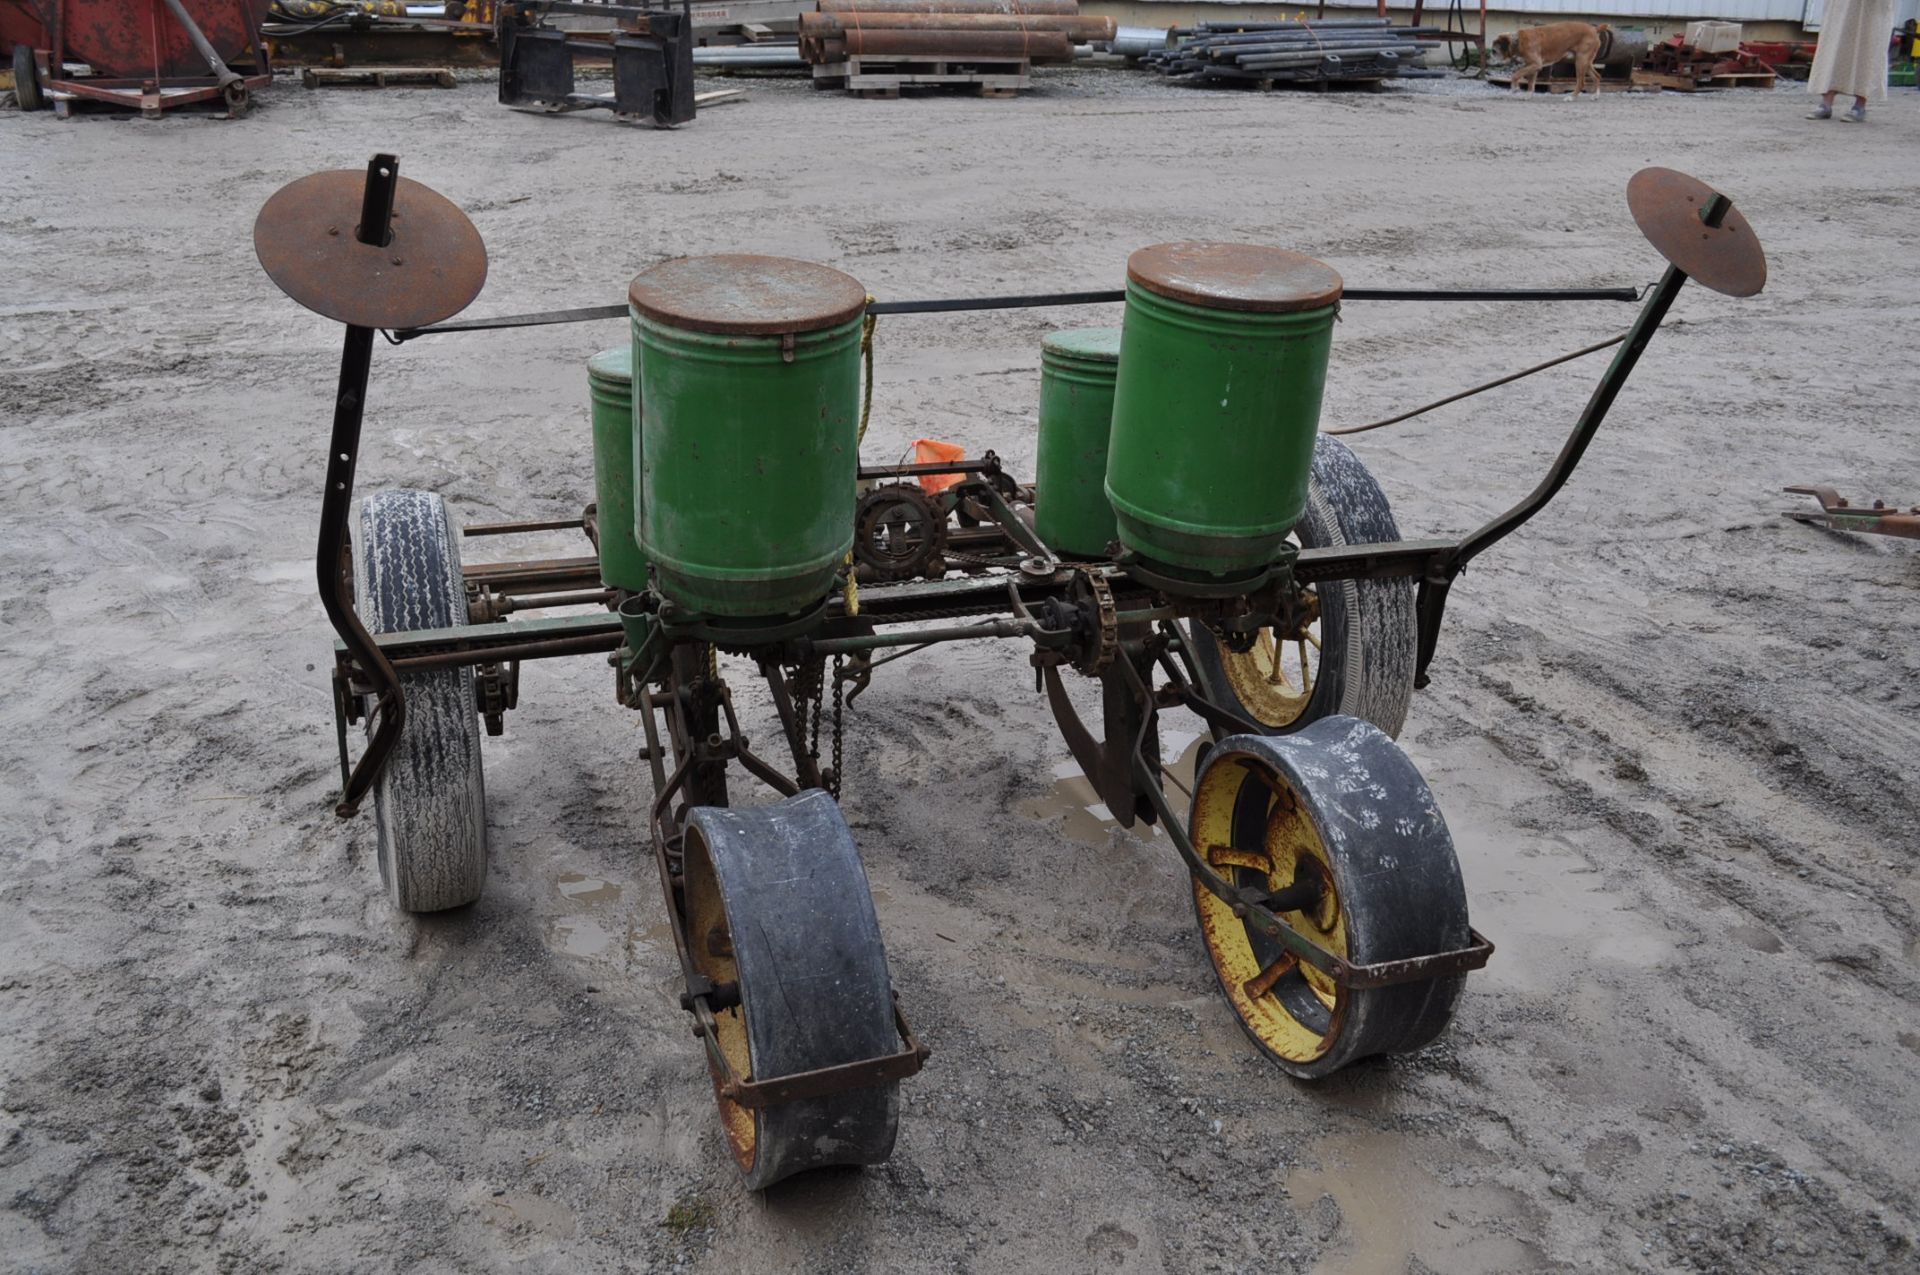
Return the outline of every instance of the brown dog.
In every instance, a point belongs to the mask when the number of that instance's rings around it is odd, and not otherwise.
[[[1593,66],[1601,44],[1601,33],[1610,30],[1606,24],[1596,26],[1579,22],[1565,21],[1521,29],[1514,34],[1497,37],[1493,43],[1493,52],[1503,60],[1516,58],[1523,64],[1512,76],[1511,89],[1519,92],[1523,76],[1527,81],[1527,92],[1533,92],[1540,71],[1571,55],[1575,62],[1576,80],[1573,96],[1579,96],[1589,76],[1593,78],[1596,96],[1600,91],[1600,80]]]

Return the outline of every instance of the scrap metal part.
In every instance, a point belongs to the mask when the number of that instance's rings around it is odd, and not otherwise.
[[[1814,496],[1822,506],[1818,513],[1802,510],[1786,510],[1786,516],[1807,525],[1823,526],[1831,530],[1883,535],[1920,540],[1920,504],[1903,511],[1876,499],[1869,508],[1854,506],[1831,487],[1812,485],[1797,485],[1784,488],[1788,493]]]

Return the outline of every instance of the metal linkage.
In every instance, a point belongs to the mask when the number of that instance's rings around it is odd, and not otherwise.
[[[1472,559],[1531,519],[1564,487],[1690,275],[1678,264],[1671,264],[1650,293],[1545,476],[1530,493],[1512,507],[1457,543],[1451,551],[1433,556],[1421,578],[1417,600],[1418,636],[1415,686],[1426,687],[1450,586]],[[1724,195],[1713,191],[1697,205],[1692,230],[1712,232],[1726,226],[1734,204]],[[1729,269],[1725,262],[1706,258],[1702,265],[1720,272]],[[1718,286],[1728,282],[1723,274],[1708,281]],[[1664,253],[1670,246],[1656,241]],[[1744,278],[1733,286],[1746,287]]]
[[[370,370],[374,329],[349,323],[345,331],[316,554],[316,572],[321,599],[330,621],[376,696],[377,726],[365,752],[350,770],[345,766],[344,723],[339,726],[342,737],[343,791],[335,812],[342,817],[353,815],[378,776],[406,721],[404,696],[394,666],[374,642],[355,610],[348,559],[348,522]],[[398,174],[397,157],[380,153],[369,162],[360,218],[354,234],[360,243],[376,247],[388,241]]]
[[[1598,301],[1631,302],[1639,299],[1640,291],[1633,287],[1532,289],[1391,289],[1345,288],[1342,301],[1461,302],[1565,302]],[[1125,301],[1125,290],[1103,290],[870,303],[867,312],[872,315],[930,314],[1116,303]],[[397,329],[388,334],[389,341],[397,345],[424,336],[627,318],[630,312],[626,304],[572,308]]]

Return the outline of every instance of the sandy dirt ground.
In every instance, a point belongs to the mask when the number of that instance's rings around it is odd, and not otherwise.
[[[15,1271],[789,1271],[1840,1272],[1920,1269],[1920,794],[1920,561],[1915,544],[1821,533],[1782,518],[1795,481],[1920,503],[1914,420],[1917,93],[1897,91],[1867,127],[1806,123],[1798,91],[1548,102],[1447,82],[1333,95],[1208,94],[1090,71],[1052,75],[1021,99],[861,102],[776,81],[670,135],[504,111],[487,84],[383,93],[272,91],[247,122],[0,115],[0,686],[0,1265]],[[1356,285],[1642,285],[1661,268],[1625,211],[1625,181],[1647,163],[1690,170],[1734,194],[1769,248],[1770,287],[1747,302],[1689,289],[1564,497],[1465,576],[1402,741],[1432,783],[1458,842],[1476,924],[1500,945],[1440,1044],[1306,1086],[1276,1073],[1244,1039],[1213,984],[1169,845],[1100,823],[1012,643],[930,653],[888,668],[851,714],[845,810],[864,852],[902,1001],[935,1057],[909,1084],[892,1161],[749,1195],[738,1186],[683,1014],[640,813],[650,796],[636,724],[595,658],[528,669],[506,736],[486,743],[494,861],[483,903],[424,920],[391,913],[378,888],[370,818],[338,823],[326,632],[309,565],[340,330],[285,301],[255,265],[249,228],[268,194],[313,169],[359,166],[378,148],[469,211],[492,253],[478,315],[619,300],[634,272],[668,255],[746,249],[832,262],[888,298],[1117,286],[1131,249],[1176,237],[1265,241],[1323,256]],[[625,337],[609,322],[379,348],[360,482],[443,491],[467,519],[568,516],[590,497],[585,358]],[[992,449],[1031,472],[1039,340],[1051,327],[1116,319],[1096,309],[882,321],[871,460],[927,435]],[[1327,423],[1359,423],[1619,331],[1628,305],[1351,305],[1338,331]],[[1413,537],[1467,531],[1536,480],[1601,368],[1592,359],[1357,441]]]

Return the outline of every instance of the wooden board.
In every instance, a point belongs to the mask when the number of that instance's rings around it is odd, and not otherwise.
[[[946,86],[968,87],[983,96],[1008,97],[1031,85],[1029,59],[1010,60],[873,58],[855,55],[842,62],[815,65],[812,69],[815,88],[842,87],[858,96],[897,97],[902,88]]]
[[[396,85],[431,84],[444,88],[455,87],[454,71],[446,67],[378,66],[340,68],[308,66],[301,70],[303,87],[353,86],[383,88]]]
[[[1573,76],[1550,78],[1544,76],[1531,86],[1534,92],[1567,94],[1572,92],[1576,82]],[[1597,80],[1602,92],[1616,92],[1629,90],[1635,83],[1625,79],[1610,79],[1603,76]],[[1485,82],[1492,86],[1512,90],[1512,76],[1508,73],[1492,73],[1486,77]],[[1595,82],[1589,79],[1589,86]],[[1593,91],[1590,87],[1586,91]]]
[[[1735,88],[1772,88],[1776,80],[1774,73],[1739,73],[1697,78],[1690,76],[1674,75],[1640,69],[1635,71],[1633,82],[1636,87],[1647,87],[1686,92],[1714,91]]]

